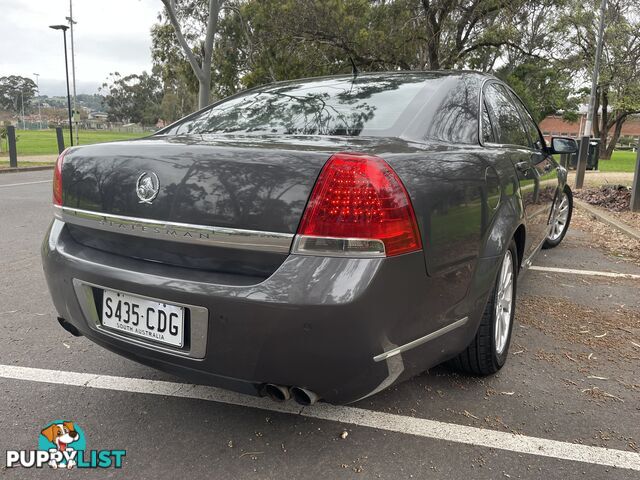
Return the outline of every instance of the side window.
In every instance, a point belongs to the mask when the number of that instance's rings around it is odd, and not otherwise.
[[[511,95],[515,104],[519,111],[526,128],[528,130],[531,141],[530,146],[536,149],[541,150],[544,145],[544,142],[541,136],[538,128],[536,123],[531,116],[520,100],[515,95]]]
[[[508,93],[502,86],[495,84],[489,84],[485,87],[484,94],[487,105],[495,120],[495,124],[497,137],[497,143],[523,146],[530,147],[530,143],[519,114]]]
[[[482,109],[482,139],[484,143],[495,143],[495,137],[492,124],[487,107],[486,102],[483,102]]]

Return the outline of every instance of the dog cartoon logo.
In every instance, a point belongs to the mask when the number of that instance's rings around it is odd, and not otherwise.
[[[87,438],[84,431],[78,424],[65,419],[51,421],[42,429],[38,428],[39,433],[37,449],[6,450],[6,468],[20,467],[25,468],[44,468],[48,467],[56,469],[62,468],[69,469],[104,469],[113,468],[118,469],[122,468],[127,451],[123,449],[87,449]]]
[[[75,450],[74,446],[80,447],[77,450],[84,450],[84,440],[80,442],[81,435],[80,429],[75,427],[73,422],[69,421],[58,421],[49,425],[42,430],[41,434],[47,441],[48,445],[42,445],[42,439],[39,446],[56,447],[46,449],[51,453],[60,452],[64,455],[57,457],[63,460],[57,461],[54,455],[49,462],[50,467],[54,468],[63,467],[70,469],[76,466],[75,455],[71,455]]]

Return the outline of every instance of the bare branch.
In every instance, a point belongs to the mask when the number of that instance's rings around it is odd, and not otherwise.
[[[219,13],[224,0],[209,0],[209,13],[204,48],[203,70],[205,70],[211,66],[213,48],[214,38],[217,28]]]
[[[479,42],[472,45],[459,52],[457,56],[458,59],[462,58],[471,52],[480,48],[487,47],[499,47],[506,46],[514,49],[527,56],[542,59],[546,59],[545,57],[535,53],[529,52],[513,42],[509,41],[482,41],[484,42]]]
[[[189,61],[196,76],[200,82],[205,81],[203,70],[183,35],[176,13],[176,9],[175,0],[161,0],[165,7],[171,23],[173,25],[176,37]]]

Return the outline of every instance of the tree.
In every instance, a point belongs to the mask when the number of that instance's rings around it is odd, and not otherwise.
[[[161,117],[163,121],[170,123],[192,112],[197,108],[198,92],[198,82],[189,63],[185,58],[180,46],[176,44],[174,30],[170,24],[162,23],[153,26],[151,31],[152,41],[152,57],[154,65],[154,71],[161,77],[164,91],[161,106]]]
[[[172,26],[175,37],[191,67],[198,81],[199,86],[198,95],[198,108],[203,108],[210,103],[212,58],[214,41],[218,26],[219,15],[225,0],[183,0],[178,4],[173,0],[162,0],[166,17]],[[205,2],[209,5],[206,11],[203,7]]]
[[[422,26],[422,33],[420,37],[424,44],[422,51],[426,68],[434,70],[457,68],[464,66],[468,59],[488,50],[497,50],[506,46],[516,49],[520,49],[517,39],[517,30],[513,28],[513,19],[521,10],[526,3],[522,0],[421,0],[422,12],[419,22]]]
[[[219,8],[210,65],[210,83],[214,97],[224,97],[244,88],[287,79],[352,72],[352,60],[361,71],[446,69],[468,68],[495,73],[512,85],[538,118],[562,111],[568,116],[576,110],[577,98],[573,95],[575,66],[564,61],[565,32],[557,27],[566,4],[575,0],[238,0],[228,0]],[[192,0],[179,3],[176,17],[181,26],[184,41],[178,43],[176,30],[166,12],[163,21],[152,29],[154,64],[162,68],[163,82],[172,86],[167,98],[165,112],[175,112],[176,95],[195,95],[202,85],[193,74],[193,63],[180,45],[189,44],[200,69],[206,56],[205,35],[211,17],[207,12],[208,0]]]
[[[517,47],[507,44],[503,47],[504,51],[500,60],[500,66],[494,70],[495,75],[510,85],[530,109],[536,120],[540,121],[549,115],[561,112],[566,119],[572,121],[576,119],[578,107],[581,97],[575,93],[575,67],[564,60],[566,44],[566,30],[562,28],[565,0],[537,0],[528,2],[510,21],[516,33],[514,37]],[[492,51],[487,63],[495,63],[496,56]]]
[[[573,78],[571,72],[563,69],[559,65],[538,59],[530,59],[520,64],[506,64],[495,72],[496,76],[510,85],[527,106],[533,115],[536,121],[542,121],[546,116],[562,112],[564,117],[571,121],[577,118],[577,111],[580,97],[574,95],[572,82]]]
[[[412,21],[418,6],[415,0],[378,1],[364,0],[249,0],[229,4],[220,23],[220,37],[215,46],[216,68],[213,73],[216,87],[223,94],[231,93],[241,87],[249,87],[275,81],[300,77],[347,73],[352,70],[351,59],[361,71],[412,69],[420,68],[416,53]]]
[[[128,123],[141,123],[145,125],[154,125],[158,120],[160,113],[160,106],[162,98],[162,84],[156,75],[149,75],[146,71],[139,75],[134,74],[123,77],[116,71],[103,85],[100,90],[106,93],[103,102],[106,107],[110,120]]]
[[[185,95],[183,90],[179,88],[165,88],[160,107],[160,117],[166,124],[171,123],[187,115],[195,110],[195,105],[192,97],[188,95]]]
[[[351,68],[350,58],[364,71],[472,68],[490,72],[498,60],[508,51],[519,52],[522,57],[540,54],[538,50],[527,49],[522,44],[523,36],[513,19],[523,19],[541,0],[323,0],[247,0],[229,4],[229,11],[220,21],[220,36],[213,50],[217,68],[214,73],[215,84],[226,92],[241,85],[248,86],[295,77],[349,72]],[[563,0],[543,0],[543,3],[556,3]],[[536,17],[544,24],[547,19]]]
[[[640,113],[640,7],[637,2],[617,1],[609,1],[606,17],[606,28],[604,37],[602,61],[597,90],[593,129],[593,135],[600,139],[600,159],[610,159],[621,132],[623,124],[631,115]],[[596,1],[586,6],[576,1],[570,5],[566,17],[566,23],[571,29],[570,45],[576,52],[568,56],[569,60],[574,62],[577,71],[589,79],[592,75],[596,46],[597,18],[594,14]]]
[[[11,111],[19,114],[22,110],[24,101],[25,110],[27,110],[31,101],[35,96],[37,89],[35,82],[29,78],[14,75],[9,76],[0,77],[0,109]]]

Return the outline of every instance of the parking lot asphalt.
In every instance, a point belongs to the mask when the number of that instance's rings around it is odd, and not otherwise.
[[[459,375],[441,366],[349,407],[320,406],[301,409],[294,404],[280,405],[209,389],[199,390],[176,378],[116,356],[82,338],[73,337],[59,327],[41,271],[39,248],[51,216],[51,171],[9,174],[0,176],[0,369],[1,421],[0,450],[36,448],[40,427],[57,418],[71,419],[84,428],[90,449],[127,449],[122,470],[83,471],[82,476],[106,478],[384,478],[564,478],[638,478],[640,467],[640,294],[640,280],[532,270],[522,274],[509,362],[498,375],[481,379]],[[572,228],[560,248],[543,251],[533,263],[538,266],[640,275],[640,266],[592,247],[589,232]],[[0,476],[28,479],[44,472],[4,468],[4,457],[0,463]],[[61,477],[81,475],[75,472],[58,472]]]

